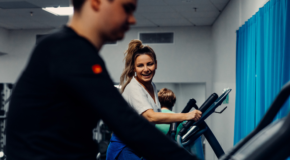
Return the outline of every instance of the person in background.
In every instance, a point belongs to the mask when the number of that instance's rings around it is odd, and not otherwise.
[[[176,113],[172,111],[174,105],[176,101],[176,96],[172,90],[166,88],[162,88],[158,93],[158,98],[161,105],[161,112],[164,113]],[[204,158],[204,154],[202,145],[202,141],[200,137],[199,137],[191,148],[188,148],[191,152],[195,154],[201,160],[205,159]],[[170,128],[170,124],[156,124],[156,128],[166,135],[168,132]],[[183,126],[181,122],[177,128],[177,133],[175,138],[176,140],[177,135],[182,128]]]
[[[161,113],[161,107],[158,98],[156,87],[152,81],[156,71],[157,67],[157,62],[156,55],[153,49],[147,45],[143,45],[140,40],[132,40],[129,44],[129,46],[126,52],[125,60],[125,68],[120,78],[120,84],[122,87],[122,94],[124,98],[137,112],[140,115],[146,119],[153,124],[162,124],[167,123],[178,122],[188,120],[193,120],[197,121],[201,116],[201,112],[197,110],[187,113]],[[132,148],[129,146],[119,138],[117,134],[113,134],[107,152],[107,160],[137,160],[146,155],[139,154],[134,148]],[[147,132],[144,127],[144,132]]]
[[[164,113],[176,113],[172,111],[172,110],[176,101],[176,96],[171,90],[166,88],[162,88],[158,93],[158,98],[161,105],[161,112]],[[160,130],[160,131],[166,135],[169,130],[170,126],[170,124],[156,124],[156,128]],[[182,126],[182,124],[180,124],[177,128],[177,133],[181,130]]]
[[[128,145],[148,159],[157,160],[165,159],[170,160],[193,160],[197,158],[191,155],[171,141],[146,120],[138,115],[128,104],[114,86],[104,62],[99,53],[104,43],[123,39],[125,33],[136,21],[133,14],[137,6],[137,0],[71,0],[74,7],[74,14],[68,25],[63,27],[57,32],[43,38],[34,49],[26,67],[20,76],[13,91],[7,118],[6,139],[5,153],[8,160],[95,160],[98,152],[98,145],[93,139],[93,129],[101,119]]]

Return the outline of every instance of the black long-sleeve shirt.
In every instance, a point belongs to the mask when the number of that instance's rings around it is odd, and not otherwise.
[[[92,131],[100,118],[127,144],[146,158],[160,160],[164,159],[169,160],[193,160],[195,158],[167,138],[146,120],[138,115],[125,101],[115,87],[97,50],[91,43],[84,38],[79,36],[70,27],[64,27],[62,30],[47,37],[40,42],[35,48],[27,66],[17,82],[13,92],[8,113],[7,126],[6,153],[8,160],[95,160],[98,149],[97,144],[93,139]]]

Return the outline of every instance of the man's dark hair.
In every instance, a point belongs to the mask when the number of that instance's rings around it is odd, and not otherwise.
[[[72,4],[73,4],[75,12],[76,11],[80,11],[83,5],[86,0],[72,0]]]

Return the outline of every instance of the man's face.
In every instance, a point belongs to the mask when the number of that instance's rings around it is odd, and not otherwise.
[[[107,41],[111,41],[120,40],[124,38],[124,36],[125,32],[129,30],[129,26],[136,23],[136,21],[133,15],[134,10],[135,12],[137,0],[101,0],[101,3],[100,12],[102,20],[101,19],[102,24],[99,25],[101,25],[101,29],[102,37]]]

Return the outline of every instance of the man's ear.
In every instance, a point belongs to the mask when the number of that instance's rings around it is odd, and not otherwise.
[[[98,11],[100,9],[101,1],[102,0],[89,0],[92,8],[94,9],[92,10]]]

